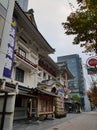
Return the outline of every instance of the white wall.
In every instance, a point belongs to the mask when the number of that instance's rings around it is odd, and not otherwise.
[[[50,79],[53,79],[55,77],[53,76],[45,70],[43,68],[39,67],[38,69],[37,80],[38,83],[44,80],[48,80],[48,79],[50,75]],[[45,79],[43,75],[45,72],[46,74]],[[38,75],[39,73],[40,75],[41,76]]]

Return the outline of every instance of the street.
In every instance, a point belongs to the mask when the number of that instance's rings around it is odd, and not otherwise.
[[[51,120],[50,118],[50,120],[46,120],[37,122],[30,122],[24,121],[14,122],[13,129],[14,130],[97,130],[97,112],[93,112],[95,111],[91,112],[84,112],[80,114],[67,114],[67,117],[64,118]]]

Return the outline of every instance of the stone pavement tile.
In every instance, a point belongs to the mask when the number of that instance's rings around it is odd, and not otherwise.
[[[42,122],[38,121],[35,122],[31,121],[22,121],[20,122],[14,122],[13,129],[14,130],[32,130],[33,129],[34,130],[40,126],[38,125]]]
[[[97,130],[97,112],[92,112],[88,113],[85,113],[81,116],[78,117],[74,119],[72,119],[68,121],[55,126],[48,129],[46,130]]]

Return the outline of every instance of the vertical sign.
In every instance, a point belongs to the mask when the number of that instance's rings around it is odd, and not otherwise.
[[[7,53],[5,58],[6,58],[5,64],[3,72],[3,76],[9,78],[11,78],[12,70],[13,63],[14,57],[14,50],[15,44],[16,30],[16,24],[17,26],[16,20],[14,17],[11,24],[10,32],[9,33],[9,37],[7,47]]]

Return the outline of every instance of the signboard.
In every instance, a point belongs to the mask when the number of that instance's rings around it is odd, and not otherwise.
[[[14,50],[15,44],[16,30],[16,21],[14,17],[13,20],[11,24],[10,32],[9,33],[9,37],[8,41],[7,48],[6,60],[3,72],[3,76],[9,78],[11,78],[12,70],[13,63],[14,57]]]
[[[97,74],[97,57],[95,56],[96,57],[92,57],[88,58],[86,63],[87,65],[87,70],[88,74],[93,75],[93,74]]]
[[[87,68],[87,70],[88,74],[93,75],[93,74],[97,74],[97,67],[93,68]]]
[[[64,98],[64,92],[65,94],[64,89],[60,88],[58,89],[57,90],[59,96],[63,96]]]

